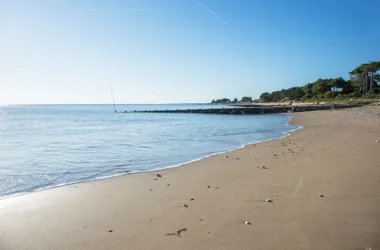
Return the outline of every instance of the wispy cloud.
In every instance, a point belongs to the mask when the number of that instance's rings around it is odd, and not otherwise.
[[[230,23],[226,21],[218,14],[212,10],[201,1],[199,0],[193,0],[196,2],[203,8],[216,18],[226,26],[230,29],[232,30],[241,36],[248,38],[248,37],[237,29],[233,27]]]
[[[84,11],[91,12],[153,12],[160,11],[160,9],[142,9],[134,8],[116,9],[98,8],[87,8],[89,9],[84,9]]]

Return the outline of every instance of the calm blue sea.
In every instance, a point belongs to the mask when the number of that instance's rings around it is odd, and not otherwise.
[[[0,106],[0,197],[9,196],[64,184],[85,181],[122,174],[128,171],[135,172],[170,167],[218,153],[238,148],[246,144],[285,136],[286,132],[298,128],[288,124],[290,116],[277,114],[271,115],[242,116],[224,115],[192,114],[113,113],[113,105],[28,105],[26,106]],[[182,105],[118,105],[119,110],[174,109],[189,108],[209,108],[214,106],[208,105],[180,104]]]

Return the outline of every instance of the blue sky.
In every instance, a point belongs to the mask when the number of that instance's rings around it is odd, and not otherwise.
[[[299,0],[260,0],[118,0],[64,0],[60,1],[34,0],[0,0],[0,104],[57,103],[112,103],[110,85],[114,88],[117,103],[158,103],[207,102],[215,98],[251,96],[258,97],[262,92],[302,85],[322,77],[349,77],[347,72],[361,63],[380,59],[380,21],[378,13],[380,1],[375,0],[363,1]]]

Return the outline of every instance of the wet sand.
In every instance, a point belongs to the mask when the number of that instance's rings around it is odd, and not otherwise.
[[[292,123],[304,125],[304,129],[293,132],[290,137],[257,144],[175,168],[154,172],[150,172],[67,186],[7,199],[0,200],[0,249],[183,249],[363,249],[370,248],[374,250],[380,248],[380,107],[364,107],[353,109],[296,113]],[[267,198],[274,202],[264,202]]]

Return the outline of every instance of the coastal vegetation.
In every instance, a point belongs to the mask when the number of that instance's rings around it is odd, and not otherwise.
[[[215,100],[212,100],[211,104],[231,104],[244,103],[251,102],[255,101],[251,98],[253,97],[244,96],[246,97],[242,97],[241,100],[238,100],[238,98],[234,98],[232,101],[228,98],[224,98]]]
[[[221,98],[223,99],[212,100],[212,102],[210,103],[215,104],[229,104],[234,103],[228,98]],[[237,102],[237,98],[236,99],[235,97],[234,102]]]
[[[243,97],[240,101],[236,98],[232,101],[227,98],[218,99],[211,102],[214,104],[232,104],[252,102],[277,102],[293,100],[302,102],[317,101],[329,101],[364,98],[365,99],[380,99],[380,61],[371,61],[371,62],[360,65],[349,72],[349,79],[346,80],[341,77],[338,78],[318,79],[314,82],[308,83],[302,86],[279,90],[271,92],[272,93],[266,92],[261,94],[259,100],[254,100],[250,97]]]
[[[298,100],[303,102],[308,101],[320,101],[337,100],[357,98],[380,98],[380,61],[375,61],[364,64],[362,64],[349,72],[349,80],[345,80],[341,77],[337,78],[323,79],[321,78],[312,83],[308,83],[300,87],[294,87],[287,89],[276,91],[270,93],[266,92],[260,95],[260,102],[277,102],[285,100]]]

